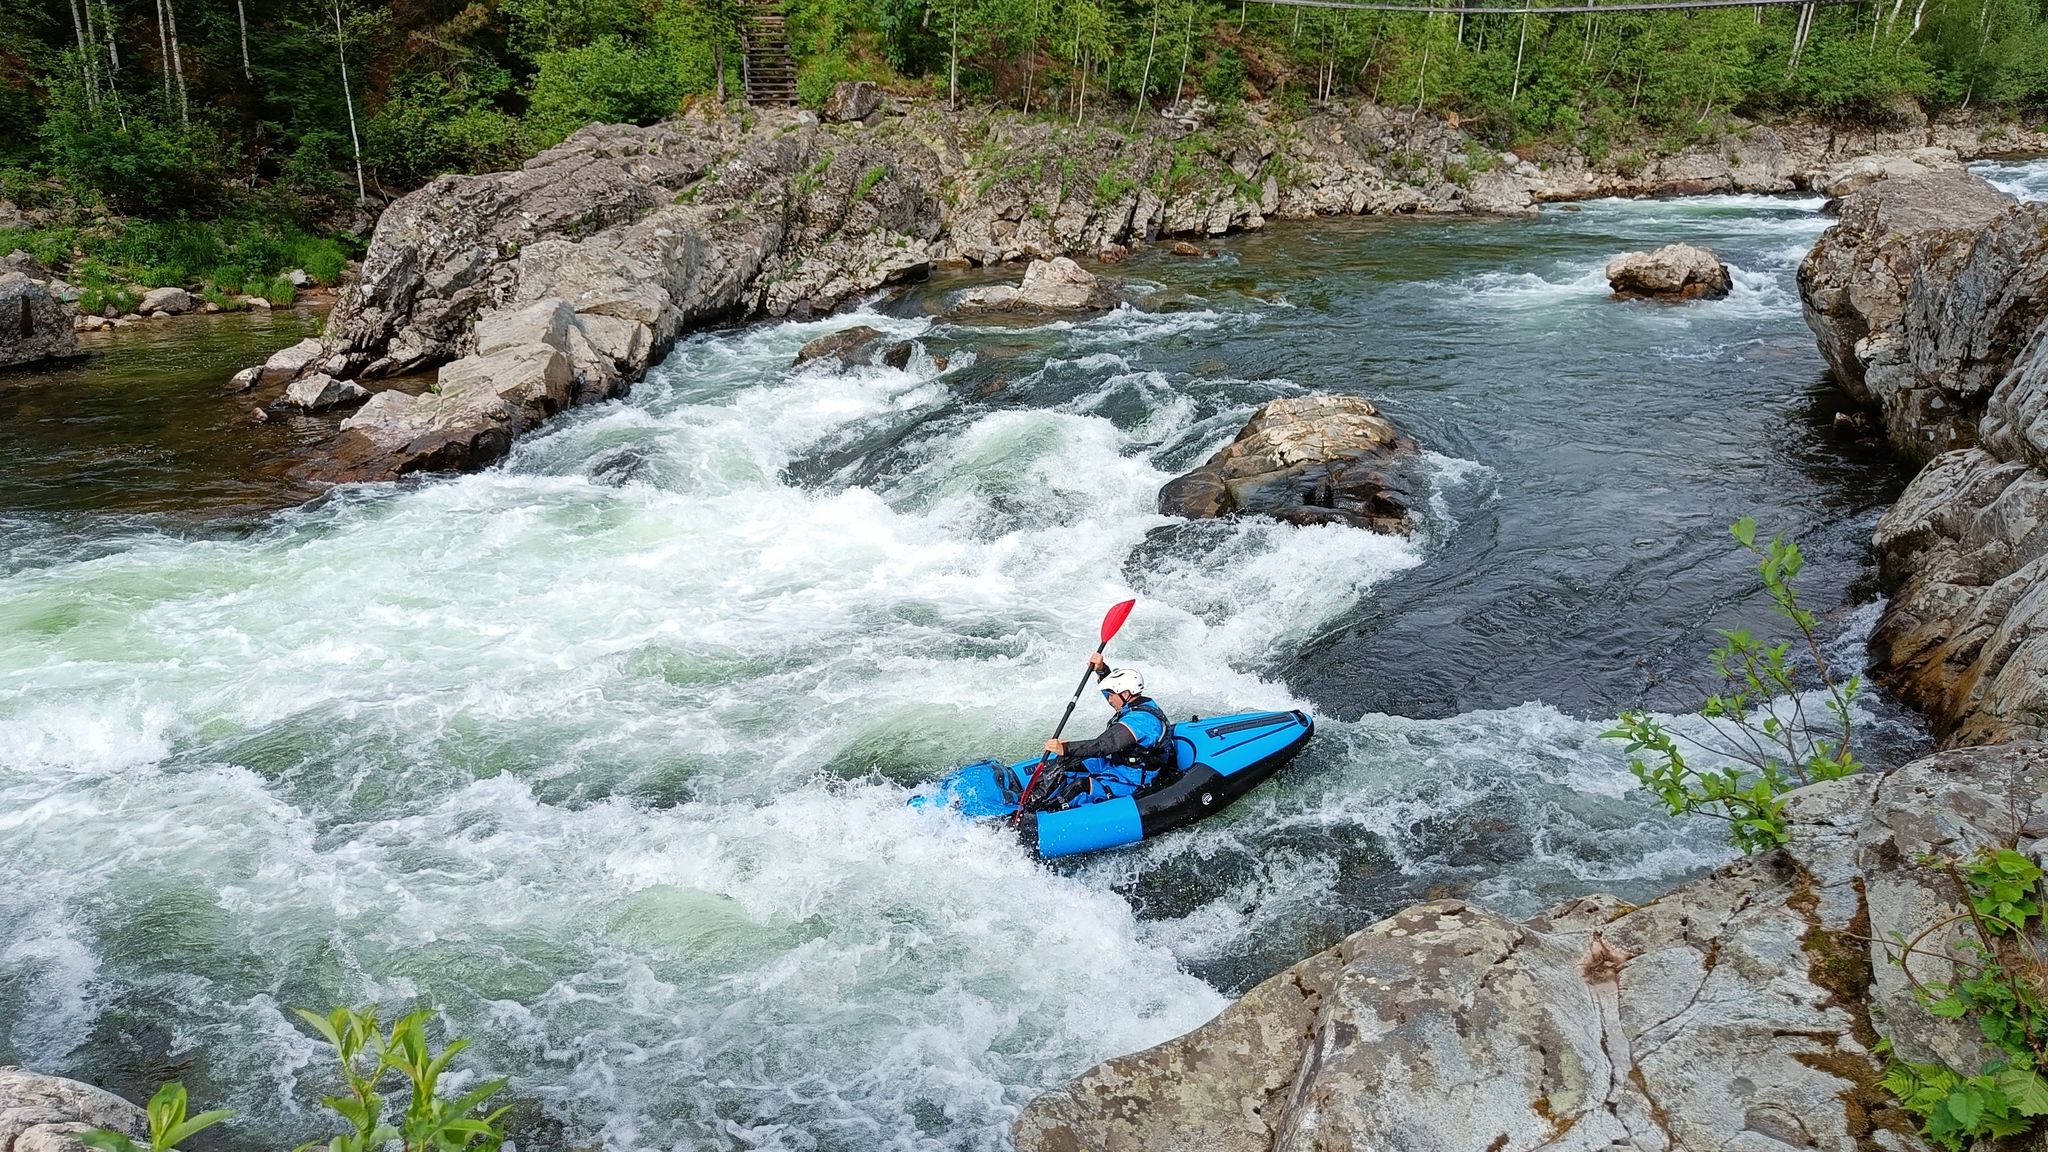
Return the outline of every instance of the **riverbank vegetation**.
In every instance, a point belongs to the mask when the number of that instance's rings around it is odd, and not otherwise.
[[[1560,16],[1346,11],[1205,0],[780,0],[785,17],[803,100],[819,103],[839,79],[871,78],[906,94],[1007,105],[1025,112],[1130,126],[1140,97],[1153,108],[1203,98],[1225,115],[1245,100],[1271,101],[1281,115],[1362,99],[1451,115],[1498,147],[1548,141],[1624,156],[1715,130],[1717,113],[1886,119],[1915,99],[1935,109],[1993,106],[2030,115],[2048,105],[2048,16],[2039,0],[1891,0],[1833,5]],[[438,174],[509,168],[591,120],[653,122],[692,101],[739,95],[742,34],[753,11],[736,0],[424,0],[380,5],[358,0],[0,0],[0,196],[63,223],[93,214],[230,221],[234,236],[367,229],[371,206]]]

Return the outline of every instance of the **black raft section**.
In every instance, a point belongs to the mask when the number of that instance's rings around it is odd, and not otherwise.
[[[1151,839],[1213,815],[1241,798],[1292,760],[1313,736],[1314,721],[1298,711],[1272,714],[1296,719],[1302,726],[1296,738],[1283,747],[1226,775],[1200,762],[1141,791],[1136,798],[1144,839]],[[1272,723],[1270,719],[1256,718],[1231,725],[1239,729]]]

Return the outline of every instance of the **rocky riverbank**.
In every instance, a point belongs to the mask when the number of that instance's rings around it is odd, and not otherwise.
[[[1945,743],[1965,745],[2042,736],[2048,725],[2048,449],[2048,204],[2019,204],[1965,172],[1937,172],[1875,182],[1841,201],[1841,223],[1824,235],[1799,271],[1806,314],[1839,378],[1851,391],[1877,407],[1893,445],[1927,465],[1875,529],[1874,542],[1891,596],[1872,642],[1875,670],[1902,699],[1924,713]]]
[[[1449,120],[1369,106],[1282,122],[1251,108],[1222,121],[1194,114],[1135,134],[1007,113],[876,106],[859,119],[823,123],[811,112],[698,113],[649,128],[591,125],[512,173],[443,177],[393,203],[381,217],[358,276],[339,296],[322,354],[302,369],[365,384],[478,356],[478,333],[510,315],[558,300],[572,319],[549,347],[567,363],[566,391],[523,377],[502,387],[540,391],[550,399],[507,407],[502,396],[411,400],[374,401],[302,464],[305,476],[328,480],[392,478],[413,471],[481,466],[553,409],[613,395],[662,358],[684,331],[728,319],[813,315],[927,272],[932,266],[1077,256],[1113,262],[1148,240],[1262,228],[1268,220],[1357,213],[1527,213],[1540,201],[1603,196],[1847,188],[1888,175],[1951,167],[1978,154],[2048,147],[2048,136],[2008,126],[1905,118],[1888,130],[1734,124],[1723,137],[1675,155],[1590,158],[1575,152],[1494,153]],[[497,369],[458,370],[465,381]],[[529,348],[528,369],[548,359]],[[835,104],[850,118],[859,100]]]
[[[1814,1148],[1839,1150],[1924,1148],[1915,1121],[1880,1089],[1879,1039],[1889,1039],[1903,1058],[1976,1067],[1982,1051],[1972,1024],[1932,1016],[1881,951],[1895,931],[1910,938],[1956,911],[1955,893],[1940,871],[1915,862],[1925,854],[2013,844],[2038,852],[2048,791],[2048,745],[2021,744],[1939,754],[1894,771],[1815,785],[1791,797],[1792,840],[1785,849],[1742,859],[1639,908],[1602,895],[1573,900],[1517,924],[1460,900],[1415,905],[1262,983],[1203,1028],[1150,1050],[1109,1061],[1030,1104],[1014,1126],[1019,1152],[1197,1149],[1301,1152],[1329,1148],[1529,1149]],[[1915,976],[1940,980],[1941,961],[1920,961]],[[1953,926],[1925,942],[1937,953]]]

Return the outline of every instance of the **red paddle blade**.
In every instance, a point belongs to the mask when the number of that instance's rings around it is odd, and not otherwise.
[[[1106,614],[1101,625],[1100,639],[1105,646],[1117,633],[1123,625],[1137,603],[1134,599],[1115,604]]]

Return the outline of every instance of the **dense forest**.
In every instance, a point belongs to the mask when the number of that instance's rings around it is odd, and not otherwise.
[[[1297,114],[1325,102],[1363,99],[1456,112],[1468,127],[1502,146],[1546,138],[1600,152],[1634,141],[1681,139],[1710,125],[1714,113],[1884,118],[1908,95],[1933,108],[1994,106],[2026,115],[2048,104],[2048,0],[1923,0],[1560,16],[1463,13],[1449,0],[1427,13],[1389,13],[1208,0],[782,0],[803,101],[819,102],[837,79],[864,78],[943,99],[1008,105],[1035,114],[1128,118],[1140,94],[1153,107],[1200,96],[1221,111],[1261,98]],[[166,219],[260,219],[331,231],[364,192],[379,201],[442,173],[509,167],[593,119],[651,122],[693,101],[737,95],[742,0],[0,0],[0,193],[21,206]]]

